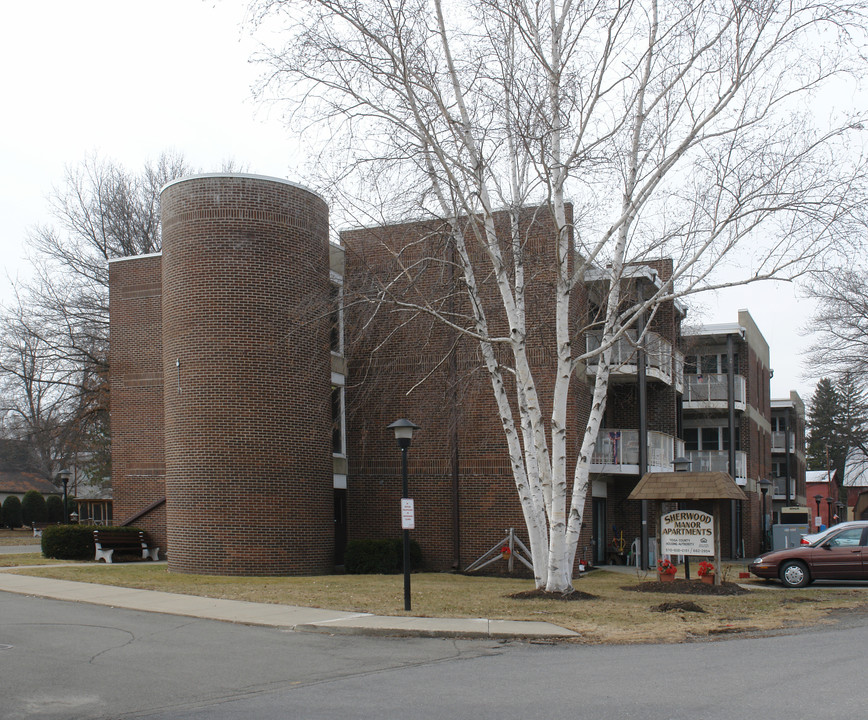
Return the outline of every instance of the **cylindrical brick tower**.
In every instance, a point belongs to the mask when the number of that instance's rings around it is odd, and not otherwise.
[[[188,177],[166,185],[161,194],[162,220],[163,346],[168,563],[171,571],[234,575],[282,575],[321,572],[333,568],[333,498],[330,389],[328,207],[318,195],[286,181],[249,175],[223,174]]]

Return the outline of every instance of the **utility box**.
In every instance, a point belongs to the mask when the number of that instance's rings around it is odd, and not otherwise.
[[[809,524],[806,523],[802,524],[776,524],[772,526],[772,550],[781,550],[793,547],[799,547],[802,535],[810,534]]]

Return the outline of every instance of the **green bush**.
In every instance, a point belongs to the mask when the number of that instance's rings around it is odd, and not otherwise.
[[[46,522],[48,518],[48,514],[46,502],[41,493],[35,490],[29,490],[25,494],[21,502],[23,524],[30,526],[35,522]]]
[[[0,511],[0,525],[13,529],[22,527],[23,523],[21,502],[17,496],[13,495],[9,495],[5,500]]]
[[[47,558],[75,560],[93,560],[95,556],[95,550],[93,532],[98,527],[91,525],[54,525],[46,527],[43,531],[41,544],[43,556]]]
[[[352,574],[394,574],[403,572],[403,544],[402,539],[396,540],[355,540],[348,543],[344,555],[344,566],[347,573]],[[422,566],[422,554],[420,546],[415,540],[410,540],[410,562],[412,570],[419,570]]]
[[[63,522],[64,518],[63,505],[62,499],[57,495],[50,495],[46,498],[47,522],[56,523]]]

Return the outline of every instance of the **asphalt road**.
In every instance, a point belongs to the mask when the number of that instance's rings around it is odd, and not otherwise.
[[[754,717],[769,720],[864,718],[868,687],[864,680],[868,652],[868,626],[860,622],[847,627],[795,635],[676,645],[614,646],[551,645],[438,639],[396,639],[297,633],[18,596],[0,592],[0,718],[193,720],[264,719],[412,719],[469,718],[473,720],[550,717],[596,720],[711,720]]]

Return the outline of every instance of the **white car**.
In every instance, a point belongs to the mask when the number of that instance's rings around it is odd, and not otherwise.
[[[844,528],[862,523],[865,521],[846,521],[834,525],[820,532],[801,536],[800,545],[804,546],[811,545],[823,539],[831,532]]]

